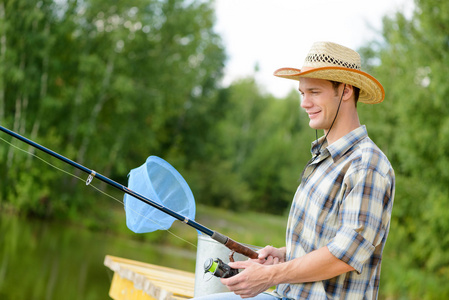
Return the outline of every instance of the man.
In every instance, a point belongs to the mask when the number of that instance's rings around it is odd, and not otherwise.
[[[299,81],[299,90],[302,96],[301,106],[309,116],[309,126],[316,130],[324,130],[324,136],[312,143],[312,158],[303,171],[300,184],[294,197],[287,224],[286,247],[278,248],[268,246],[259,251],[259,259],[232,263],[230,267],[242,269],[237,276],[221,280],[233,293],[214,295],[209,299],[233,299],[254,297],[258,299],[376,299],[378,295],[382,254],[389,230],[394,196],[395,179],[393,170],[387,158],[368,136],[365,126],[361,126],[356,109],[357,102],[372,104],[384,101],[384,91],[382,85],[373,77],[361,70],[360,56],[354,50],[329,42],[319,42],[314,44],[306,58],[302,69],[284,68],[275,71],[275,76]],[[270,294],[262,293],[269,288],[276,285],[276,291]]]

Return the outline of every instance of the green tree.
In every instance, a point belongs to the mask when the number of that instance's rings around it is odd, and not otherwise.
[[[199,1],[166,0],[162,1],[141,0],[131,2],[98,0],[54,2],[49,0],[36,2],[12,0],[0,4],[1,63],[0,70],[0,115],[2,124],[82,164],[96,169],[102,174],[125,181],[128,170],[141,164],[149,154],[154,154],[174,159],[176,167],[182,167],[188,155],[203,151],[203,145],[190,137],[197,128],[206,128],[213,120],[197,117],[211,110],[217,104],[214,97],[217,82],[220,78],[225,57],[220,38],[213,30],[214,15],[210,3]],[[20,210],[26,210],[42,215],[75,211],[92,207],[94,202],[83,196],[83,191],[69,178],[61,179],[61,173],[30,163],[30,156],[18,155],[14,149],[5,144],[1,146],[2,168],[2,201]]]
[[[2,2],[0,10],[2,15],[1,32],[1,80],[1,124],[9,127],[20,134],[28,133],[36,138],[40,125],[39,116],[43,116],[43,112],[54,103],[48,93],[50,61],[51,54],[50,49],[53,43],[50,32],[55,19],[51,12],[52,2],[48,1],[41,1],[38,5],[32,2],[19,0]],[[2,201],[7,200],[16,207],[31,208],[37,207],[38,203],[44,203],[48,194],[48,187],[39,189],[43,181],[50,179],[55,176],[39,176],[38,172],[30,171],[30,158],[18,155],[13,148],[4,143],[2,153],[2,184]],[[18,141],[10,140],[14,145],[18,145]],[[42,104],[41,99],[47,99],[46,104]],[[20,186],[20,191],[15,189]]]
[[[386,251],[388,264],[384,264],[383,283],[385,290],[394,295],[400,295],[414,299],[441,299],[449,297],[449,289],[446,283],[449,278],[449,239],[446,234],[449,229],[449,211],[443,208],[449,206],[449,190],[447,184],[449,180],[449,130],[449,116],[447,76],[449,65],[449,2],[434,0],[417,0],[415,4],[415,8],[412,18],[408,20],[400,11],[394,17],[385,17],[383,24],[383,41],[371,44],[375,51],[363,50],[377,77],[384,85],[386,92],[385,106],[368,108],[364,112],[366,119],[374,125],[373,135],[391,159],[397,175],[397,188],[390,236]]]
[[[220,161],[227,165],[216,171],[222,177],[228,173],[228,180],[212,180],[204,187],[214,190],[215,195],[206,199],[214,199],[226,207],[237,209],[249,208],[253,210],[275,213],[284,213],[289,206],[298,182],[302,168],[309,158],[311,139],[312,135],[306,122],[307,118],[305,114],[300,116],[299,97],[296,91],[282,100],[262,93],[253,79],[247,78],[234,83],[228,88],[222,91],[222,108],[224,116],[216,123],[216,138],[213,142],[215,151],[212,157],[218,157],[214,167],[221,166]],[[219,190],[221,195],[216,195]],[[202,191],[207,194],[207,190]]]

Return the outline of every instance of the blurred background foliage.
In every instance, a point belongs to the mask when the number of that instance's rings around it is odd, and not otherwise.
[[[215,13],[209,1],[153,0],[118,1],[90,0],[50,1],[7,0],[0,3],[0,124],[125,185],[129,170],[142,164],[148,155],[157,155],[169,161],[188,181],[198,204],[242,212],[249,211],[282,215],[287,212],[302,169],[310,157],[310,144],[316,135],[308,126],[308,117],[300,110],[298,93],[294,90],[282,100],[263,92],[253,78],[241,79],[224,88],[219,85],[226,60],[226,50],[219,35],[214,32]],[[449,299],[449,197],[449,88],[447,76],[449,72],[449,2],[434,0],[416,0],[413,16],[409,19],[400,12],[384,19],[381,37],[361,48],[364,67],[384,84],[387,100],[379,106],[358,105],[362,122],[366,124],[371,137],[390,158],[397,174],[397,188],[390,235],[385,251],[382,279],[382,296],[400,299]],[[2,142],[0,146],[0,206],[2,210],[42,218],[74,220],[87,214],[106,219],[110,217],[77,180],[63,174]],[[1,139],[32,153],[36,151],[2,133]],[[47,157],[54,165],[82,177],[80,172]]]

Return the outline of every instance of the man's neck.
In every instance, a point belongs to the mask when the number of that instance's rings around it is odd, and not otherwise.
[[[327,137],[327,141],[328,145],[330,145],[342,137],[361,126],[357,113],[346,116],[340,116],[343,118],[338,118],[340,122],[336,122],[329,132],[328,136]],[[323,134],[327,134],[328,130],[325,130]]]

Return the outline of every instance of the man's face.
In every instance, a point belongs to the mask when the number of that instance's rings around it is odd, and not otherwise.
[[[309,126],[314,129],[322,129],[328,131],[335,117],[340,99],[338,95],[337,96],[331,82],[327,80],[308,78],[301,78],[299,85],[299,90],[301,94],[301,107],[305,110],[309,117]]]

